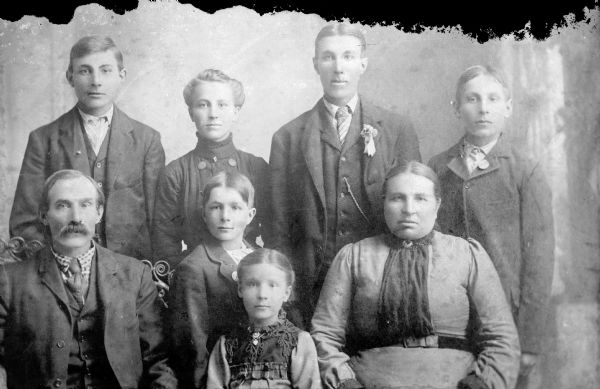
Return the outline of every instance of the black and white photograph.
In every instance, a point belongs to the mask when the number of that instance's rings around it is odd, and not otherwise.
[[[597,1],[543,8],[495,3],[477,17],[478,7],[447,5],[429,13],[389,13],[385,7],[286,4],[271,6],[253,3],[225,5],[143,0],[118,4],[85,3],[59,8],[29,8],[0,14],[0,389],[224,388],[375,389],[584,389],[600,387],[600,10]]]

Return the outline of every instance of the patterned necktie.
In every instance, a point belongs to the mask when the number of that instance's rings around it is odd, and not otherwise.
[[[475,168],[482,159],[485,158],[485,154],[482,149],[474,145],[468,143],[464,145],[464,158],[465,164],[470,174],[473,172]]]
[[[66,280],[66,284],[69,289],[73,294],[80,306],[83,306],[84,302],[84,294],[87,290],[88,286],[88,282],[86,278],[82,276],[81,267],[78,260],[76,258],[72,258],[69,266],[70,276]]]
[[[336,122],[336,127],[339,137],[341,143],[343,144],[349,129],[349,126],[344,126],[345,121],[351,116],[348,106],[344,106],[337,109],[335,116]]]

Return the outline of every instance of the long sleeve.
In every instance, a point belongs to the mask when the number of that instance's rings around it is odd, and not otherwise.
[[[27,240],[36,240],[43,241],[44,238],[42,230],[42,226],[38,218],[38,207],[40,202],[43,185],[47,175],[46,168],[47,164],[48,150],[43,137],[36,132],[32,132],[29,137],[20,172],[9,222],[10,237],[19,236]]]
[[[183,217],[180,213],[180,197],[182,187],[181,178],[177,171],[168,167],[163,170],[158,179],[152,229],[152,237],[153,255],[155,259],[163,259],[180,254],[182,250],[183,226]]]
[[[309,333],[303,331],[299,333],[297,346],[292,353],[291,360],[291,370],[292,388],[297,389],[321,389],[321,383],[316,349],[312,339]]]
[[[142,359],[144,367],[144,372],[150,388],[165,389],[173,389],[177,388],[177,381],[173,372],[167,363],[167,355],[166,340],[163,329],[160,312],[161,308],[157,295],[157,291],[148,267],[144,266],[139,294],[138,296],[136,313],[138,317],[139,323],[140,345],[142,353]]]
[[[472,239],[469,241],[472,255],[472,261],[469,273],[468,288],[469,297],[476,310],[479,321],[477,340],[480,351],[474,363],[473,372],[485,381],[489,389],[506,389],[514,387],[518,375],[520,351],[519,339],[510,308],[508,304],[496,271],[488,255],[479,243]]]
[[[517,323],[523,352],[538,354],[541,348],[541,334],[546,319],[554,267],[554,231],[552,209],[551,191],[541,170],[540,166],[536,165],[524,179],[521,188],[521,225],[522,237],[521,241],[522,263],[520,278],[521,278],[521,291]]]
[[[10,299],[9,294],[8,277],[4,265],[0,265],[0,389],[7,389],[7,373],[5,367],[5,335],[8,316],[8,313],[10,309],[9,304]]]
[[[311,334],[316,346],[321,377],[325,388],[337,388],[344,380],[356,379],[355,375],[348,363],[350,358],[342,350],[346,342],[346,331],[351,308],[351,299],[353,294],[352,263],[352,245],[347,245],[341,249],[335,258],[329,270],[323,285],[318,303],[313,317]]]
[[[271,149],[269,163],[269,191],[271,227],[266,242],[268,247],[276,249],[290,255],[291,245],[291,224],[293,220],[292,194],[289,191],[290,170],[288,166],[288,152],[290,145],[285,142],[285,138],[282,134],[276,133],[272,139]]]
[[[271,217],[269,207],[269,167],[267,163],[264,159],[256,157],[250,160],[251,165],[250,170],[252,174],[253,185],[255,189],[254,206],[256,209],[256,220],[246,229],[254,229],[257,231],[250,231],[253,233],[248,233],[246,238],[254,244],[257,237],[260,235],[264,243],[267,234],[271,232]],[[260,224],[260,228],[255,228],[259,226]]]
[[[194,266],[183,263],[175,269],[170,292],[169,310],[171,345],[170,355],[173,359],[173,364],[180,382],[180,388],[197,388],[204,384],[208,357],[207,343],[209,322],[207,295],[204,274]]]
[[[226,389],[231,379],[231,375],[228,363],[226,359],[225,340],[225,336],[221,336],[211,352],[208,365],[207,378],[207,389]]]
[[[165,154],[161,142],[159,133],[154,133],[150,142],[144,158],[144,168],[143,179],[147,224],[148,228],[150,229],[152,225],[158,178],[160,173],[165,168]]]

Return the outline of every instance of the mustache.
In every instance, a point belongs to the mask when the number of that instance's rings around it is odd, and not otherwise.
[[[66,226],[64,227],[60,230],[59,235],[63,236],[69,234],[75,233],[88,235],[89,234],[89,230],[88,229],[84,224],[76,222],[71,222]]]

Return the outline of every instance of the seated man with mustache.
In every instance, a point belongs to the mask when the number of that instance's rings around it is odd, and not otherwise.
[[[0,266],[0,366],[6,370],[6,387],[20,389],[44,387],[67,388],[177,388],[177,382],[166,362],[157,293],[148,267],[135,259],[115,253],[92,241],[96,225],[101,219],[104,210],[105,198],[98,184],[90,177],[76,170],[59,170],[46,179],[41,196],[39,214],[49,244],[29,260]]]

